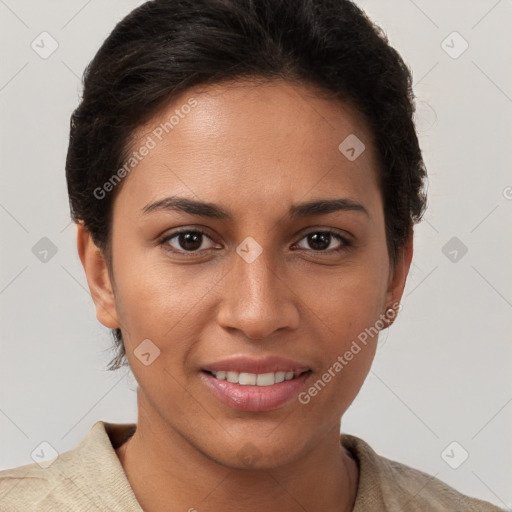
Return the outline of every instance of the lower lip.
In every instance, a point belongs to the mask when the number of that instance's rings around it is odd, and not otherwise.
[[[267,411],[278,408],[297,396],[311,372],[306,372],[293,379],[269,386],[242,385],[215,378],[210,373],[203,371],[202,374],[207,385],[218,398],[225,404],[233,408],[244,411],[258,412]]]

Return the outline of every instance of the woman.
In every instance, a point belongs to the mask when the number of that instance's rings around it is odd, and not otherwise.
[[[463,495],[429,475],[378,455],[362,438],[340,433],[341,418],[359,391],[369,371],[380,331],[390,325],[397,315],[413,253],[413,225],[421,219],[427,202],[423,189],[426,173],[412,120],[413,106],[410,71],[386,39],[353,3],[343,0],[152,0],[120,22],[85,72],[83,100],[72,116],[66,172],[72,216],[77,224],[77,245],[100,322],[113,331],[118,354],[110,366],[114,370],[127,361],[138,383],[138,420],[136,426],[97,422],[80,445],[47,464],[25,466],[0,473],[2,486],[9,486],[1,510],[63,510],[170,511],[186,510],[433,511],[497,511],[497,506]]]

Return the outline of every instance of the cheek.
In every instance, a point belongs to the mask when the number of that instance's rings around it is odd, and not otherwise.
[[[318,276],[305,276],[302,280],[302,292],[307,299],[307,304],[321,321],[319,324],[325,326],[325,337],[332,340],[333,347],[343,348],[340,344],[344,340],[355,337],[366,328],[374,325],[379,316],[383,311],[383,302],[386,292],[387,277],[385,265],[379,265],[377,258],[369,257],[361,257],[354,258],[336,272],[331,272],[325,279]]]
[[[374,358],[377,345],[379,329],[383,327],[382,321],[379,322],[380,310],[380,299],[376,290],[378,279],[372,280],[367,272],[364,281],[353,276],[342,279],[335,286],[325,287],[322,295],[318,295],[316,312],[320,320],[315,322],[319,329],[318,336],[322,354],[322,361],[303,397],[302,403],[309,402],[316,411],[332,411],[327,414],[321,413],[324,422],[333,421],[348,408],[357,395],[367,376]]]
[[[331,388],[340,388],[339,399],[353,399],[367,375],[375,354],[379,332],[385,326],[381,316],[383,313],[382,306],[386,290],[386,268],[363,264],[354,264],[350,271],[346,269],[338,278],[322,283],[321,292],[318,288],[315,297],[311,297],[311,303],[317,306],[313,308],[319,320],[315,323],[321,328],[319,335],[325,356],[320,374],[328,372],[325,376]]]
[[[331,297],[336,297],[336,299],[328,302],[328,317],[332,319],[330,323],[332,332],[342,334],[343,345],[337,343],[339,351],[344,349],[347,342],[354,339],[358,338],[360,334],[375,324],[381,313],[382,294],[377,280],[373,280],[366,274],[359,279],[354,279],[350,278],[344,281],[338,289],[331,292]]]
[[[207,318],[207,295],[215,288],[215,284],[222,278],[222,272],[212,267],[196,265],[177,265],[167,259],[163,249],[153,248],[144,250],[139,247],[114,256],[114,267],[116,271],[116,305],[121,322],[127,332],[124,337],[126,347],[133,351],[145,338],[152,340],[159,348],[165,358],[171,346],[173,357],[184,352],[198,339],[201,327],[201,318]]]

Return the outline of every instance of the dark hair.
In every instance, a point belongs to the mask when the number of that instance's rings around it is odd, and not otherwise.
[[[411,72],[395,49],[390,46],[384,32],[372,23],[361,9],[348,0],[149,0],[119,22],[85,70],[83,80],[83,98],[71,117],[66,173],[72,220],[82,221],[97,246],[104,252],[111,273],[111,234],[113,201],[122,184],[100,200],[94,191],[107,182],[126,161],[135,130],[148,120],[166,104],[192,86],[214,84],[230,81],[281,79],[307,85],[319,94],[351,103],[362,113],[373,132],[380,167],[379,176],[383,199],[388,252],[392,266],[396,264],[399,252],[412,234],[412,226],[422,218],[427,203],[422,181],[427,177],[413,121],[414,103]],[[113,370],[127,364],[121,329],[113,329],[113,335],[117,354],[107,369]]]

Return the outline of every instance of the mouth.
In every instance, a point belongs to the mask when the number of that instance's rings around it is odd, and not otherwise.
[[[293,401],[304,387],[306,382],[312,374],[312,369],[292,361],[276,358],[267,358],[259,361],[243,358],[221,361],[205,367],[200,372],[202,381],[215,398],[230,408],[248,412],[263,412],[278,409]]]

